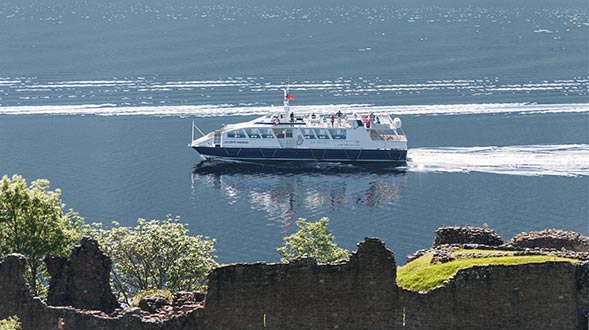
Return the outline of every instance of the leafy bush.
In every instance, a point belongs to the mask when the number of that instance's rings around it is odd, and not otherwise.
[[[8,318],[3,320],[0,320],[0,330],[20,330],[22,329],[21,325],[17,316],[12,316]]]
[[[112,229],[103,229],[101,224],[93,224],[85,228],[86,233],[98,240],[102,249],[113,260],[112,281],[115,290],[123,300],[127,301],[139,291],[155,289],[165,289],[173,291],[193,291],[206,289],[206,283],[208,272],[217,266],[214,244],[216,240],[205,237],[188,235],[187,225],[180,222],[178,217],[173,220],[169,214],[164,221],[139,219],[136,227],[123,227],[114,221]]]
[[[285,262],[289,262],[298,257],[305,255],[313,257],[320,262],[331,262],[349,258],[349,251],[337,246],[334,235],[327,229],[329,222],[328,217],[323,217],[317,222],[308,222],[303,218],[299,218],[296,223],[298,231],[284,238],[285,245],[277,249],[281,256],[281,261]]]

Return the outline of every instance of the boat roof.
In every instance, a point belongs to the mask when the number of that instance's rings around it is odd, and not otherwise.
[[[330,128],[351,129],[360,126],[368,119],[371,123],[371,128],[378,129],[397,129],[394,125],[395,121],[389,115],[361,114],[345,114],[340,112],[336,114],[324,114],[306,113],[302,115],[296,115],[292,112],[292,116],[281,111],[273,111],[265,115],[246,122],[226,125],[226,129],[230,130],[246,128],[267,128],[286,127],[315,128]],[[334,124],[331,126],[332,116]]]

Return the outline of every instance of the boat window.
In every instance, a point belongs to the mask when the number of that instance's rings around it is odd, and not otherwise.
[[[315,133],[316,133],[318,139],[329,139],[329,134],[327,130],[328,129],[315,129]]]
[[[381,129],[381,133],[385,135],[396,135],[395,131],[391,129],[383,129],[382,131]]]
[[[246,132],[250,139],[251,138],[261,138],[261,136],[258,130],[256,129],[246,129]]]
[[[246,136],[242,129],[236,129],[238,130],[228,131],[226,134],[227,138],[245,138]]]
[[[376,140],[392,140],[388,137],[393,137],[397,135],[394,130],[390,129],[380,129],[376,130],[370,130],[371,139]]]
[[[272,132],[272,129],[268,128],[260,128],[259,130],[262,138],[274,138],[274,136]]]
[[[280,139],[285,138],[285,133],[283,129],[273,129],[275,136]]]
[[[316,138],[314,133],[313,130],[314,129],[303,129],[302,131],[302,135],[303,135],[305,139],[314,139]]]
[[[333,139],[346,139],[346,130],[344,129],[331,129],[329,130]]]
[[[292,138],[293,136],[293,130],[291,129],[273,129],[274,132],[277,138]]]

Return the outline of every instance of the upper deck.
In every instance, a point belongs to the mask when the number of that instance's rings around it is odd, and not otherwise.
[[[231,125],[228,125],[224,130],[230,130],[244,128],[267,127],[278,128],[284,127],[311,128],[320,128],[355,129],[363,127],[371,131],[372,138],[380,136],[382,140],[386,140],[388,136],[394,136],[396,141],[406,141],[406,137],[401,127],[401,121],[397,118],[392,119],[389,115],[377,114],[345,114],[341,112],[334,114],[319,114],[311,113],[296,115],[293,111],[288,114],[281,112],[271,112],[264,116],[249,122]]]

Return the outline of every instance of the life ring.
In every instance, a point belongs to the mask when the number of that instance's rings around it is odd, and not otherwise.
[[[277,125],[281,124],[280,123],[280,120],[277,118],[274,119],[274,124]]]

